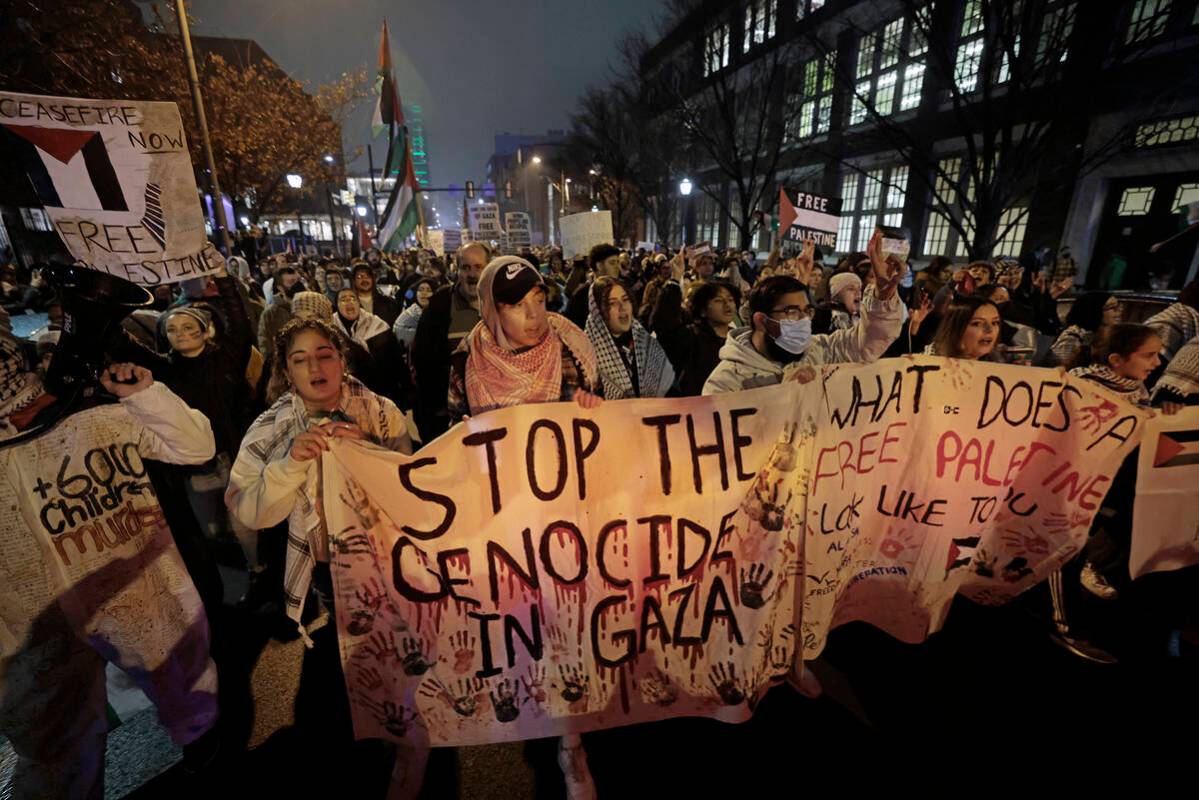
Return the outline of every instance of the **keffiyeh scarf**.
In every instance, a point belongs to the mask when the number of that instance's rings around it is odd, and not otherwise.
[[[636,320],[632,323],[633,358],[632,369],[637,371],[639,394],[635,392],[631,375],[621,351],[602,317],[592,294],[588,292],[589,315],[586,325],[586,334],[594,348],[606,399],[622,399],[634,397],[663,397],[674,382],[674,371],[657,339]]]
[[[1143,382],[1121,376],[1106,365],[1091,365],[1070,370],[1069,375],[1094,382],[1119,395],[1129,402],[1138,405],[1148,405],[1149,394]]]
[[[319,469],[311,469],[307,482],[296,491],[296,501],[288,520],[288,537],[284,578],[285,609],[288,617],[299,623],[317,554],[327,560],[327,533],[322,513],[317,503],[321,492]],[[296,436],[308,429],[312,421],[301,399],[289,391],[282,396],[254,422],[243,439],[242,449],[263,471],[269,463],[286,457]],[[354,378],[346,378],[338,409],[358,425],[372,442],[394,450],[405,439],[406,431],[393,429],[381,399]]]

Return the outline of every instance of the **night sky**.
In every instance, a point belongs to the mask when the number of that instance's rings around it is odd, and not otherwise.
[[[615,44],[624,30],[634,28],[649,31],[660,8],[660,0],[429,0],[425,2],[375,0],[192,0],[193,33],[254,39],[295,79],[323,83],[361,65],[375,72],[381,23],[387,17],[398,89],[404,103],[422,104],[431,178],[434,186],[482,180],[496,133],[542,133],[551,128],[567,128],[577,98],[588,84],[606,85],[618,60]],[[369,141],[373,99],[359,106],[343,133],[347,154]],[[383,136],[374,143],[377,167],[387,147]],[[347,168],[366,170],[366,154]]]

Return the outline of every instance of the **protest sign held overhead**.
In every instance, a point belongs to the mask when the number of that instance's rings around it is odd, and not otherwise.
[[[41,205],[70,254],[84,265],[149,287],[203,276],[217,268],[200,254],[205,244],[205,227],[186,138],[178,108],[174,103],[121,100],[99,100],[0,93],[0,148],[25,173],[27,185],[0,189],[5,194],[24,194],[10,199],[17,205]]]
[[[429,230],[427,233],[426,247],[435,253],[440,256],[444,256],[445,252],[445,231],[441,230]]]
[[[779,201],[780,207],[780,228],[783,250],[788,253],[799,250],[805,240],[812,239],[816,246],[827,252],[837,249],[836,238],[842,201],[838,198],[828,198],[804,192],[797,192],[795,205],[791,203],[784,190],[780,189]]]
[[[493,240],[498,242],[503,232],[500,223],[498,203],[473,203],[468,205],[469,213],[469,225],[472,236],[477,240]]]
[[[613,244],[613,230],[610,210],[579,213],[561,217],[559,223],[564,259],[570,259],[577,255],[586,256],[595,244]]]
[[[464,240],[463,233],[460,229],[443,229],[442,234],[445,251],[449,253],[453,253],[460,247]]]
[[[531,246],[531,223],[529,214],[525,212],[506,212],[504,221],[509,238],[509,245],[515,250]]]
[[[1146,414],[1059,372],[924,357],[802,370],[780,386],[713,397],[612,402],[588,413],[569,404],[521,406],[474,417],[412,456],[337,444],[324,458],[324,506],[337,555],[333,564],[343,661],[358,734],[455,745],[538,737],[687,715],[744,720],[770,682],[822,650],[830,627],[854,620],[866,620],[905,641],[919,641],[940,627],[953,596],[960,591],[981,602],[1001,603],[1029,588],[1078,552],[1116,468],[1136,444]]]

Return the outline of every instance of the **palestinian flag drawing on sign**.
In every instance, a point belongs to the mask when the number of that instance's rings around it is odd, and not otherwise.
[[[18,159],[43,205],[47,207],[115,211],[129,211],[120,182],[99,131],[3,124],[8,151]]]
[[[372,133],[376,136],[385,129],[389,132],[389,146],[384,169],[384,178],[394,177],[395,183],[382,216],[377,238],[380,249],[393,252],[402,249],[405,241],[417,227],[419,219],[416,194],[418,186],[414,174],[409,140],[404,121],[401,103],[395,85],[391,61],[387,25],[384,21],[379,58],[379,69],[376,87],[379,95],[372,125]]]

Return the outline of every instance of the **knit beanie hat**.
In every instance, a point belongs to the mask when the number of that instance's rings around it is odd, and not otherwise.
[[[851,287],[860,289],[862,285],[861,279],[854,272],[842,272],[832,276],[829,281],[829,297],[834,298],[842,291]]]
[[[294,316],[307,318],[314,317],[328,322],[332,320],[333,308],[330,299],[322,293],[309,291],[304,291],[296,294],[291,300],[291,308]]]

